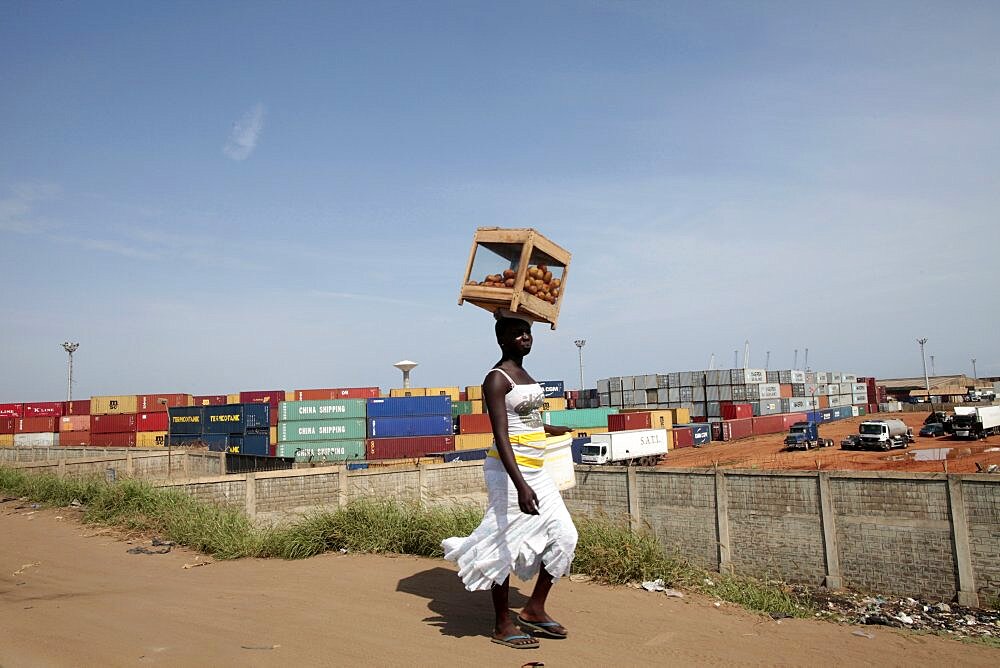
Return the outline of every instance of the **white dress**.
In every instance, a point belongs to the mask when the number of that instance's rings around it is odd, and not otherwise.
[[[488,496],[488,506],[482,522],[470,536],[448,538],[442,542],[445,558],[459,565],[459,575],[468,591],[484,590],[503,583],[512,572],[523,582],[534,578],[542,564],[554,579],[568,574],[577,542],[577,532],[558,490],[550,476],[543,470],[545,434],[539,410],[545,398],[539,383],[517,385],[502,369],[493,369],[504,375],[512,386],[505,399],[510,441],[520,472],[538,498],[539,515],[528,515],[520,511],[516,488],[499,458],[495,445],[491,449],[483,467]]]

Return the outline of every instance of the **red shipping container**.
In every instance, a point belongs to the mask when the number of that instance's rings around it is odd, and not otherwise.
[[[459,426],[459,434],[492,433],[492,428],[491,423],[488,415],[484,413],[482,414],[467,414],[458,416]]]
[[[450,451],[454,450],[455,445],[454,436],[425,436],[423,437],[408,437],[369,439],[366,442],[366,458],[371,459],[398,459],[424,456],[430,453]]]
[[[793,425],[798,422],[802,422],[806,421],[807,417],[805,413],[789,413],[780,415],[784,421],[783,430],[786,431]]]
[[[780,384],[779,389],[779,398],[793,398],[792,384]]]
[[[830,408],[829,403],[829,397],[826,395],[820,395],[818,398],[819,405],[819,409],[826,409]]]
[[[675,427],[672,431],[673,435],[674,447],[676,448],[693,447],[694,443],[693,438],[693,430],[689,427]]]
[[[61,417],[63,414],[65,402],[35,402],[23,404],[22,413],[22,417]]]
[[[6,404],[0,404],[0,417],[13,417],[18,418],[22,417],[22,404],[8,403]]]
[[[191,405],[198,406],[221,405],[228,405],[228,399],[227,395],[195,395],[193,398],[193,404]]]
[[[459,401],[467,401],[467,392],[465,391],[460,391],[459,394]]]
[[[755,435],[760,435],[782,433],[784,430],[784,417],[779,414],[774,415],[754,417],[752,429]]]
[[[348,399],[355,399],[380,398],[380,388],[376,387],[360,387],[358,388],[338,388],[316,389],[305,389],[295,390],[293,394],[296,401],[315,400]],[[241,401],[243,400],[241,392]]]
[[[706,423],[708,422],[708,418],[704,416],[692,416],[691,419],[692,423]]]
[[[753,418],[746,419],[724,420],[721,424],[721,435],[723,441],[729,441],[747,438],[753,435]]]
[[[59,434],[60,446],[91,446],[91,435],[89,431],[73,431],[71,432],[63,432]]]
[[[87,400],[76,400],[64,402],[64,406],[63,415],[76,416],[80,416],[89,415],[91,403],[89,399]]]
[[[90,416],[64,416],[59,419],[59,427],[60,433],[77,432],[81,431],[90,432]]]
[[[876,403],[869,403],[867,407],[867,412],[869,415],[879,413],[879,405]]]
[[[608,415],[608,428],[609,432],[632,430],[647,429],[651,429],[651,417],[649,412],[634,412],[632,413],[620,413]]]
[[[136,434],[133,430],[128,432],[94,433],[90,432],[91,445],[95,446],[112,447],[135,447],[136,443]],[[110,416],[101,416],[104,417],[112,417]]]
[[[738,403],[724,402],[720,404],[720,409],[722,418],[727,420],[744,419],[753,417],[752,408],[751,404],[745,403]]]
[[[169,426],[168,419],[168,413],[164,412],[138,413],[136,420],[136,431],[146,432],[153,431],[168,431]]]
[[[55,433],[59,431],[59,418],[53,417],[26,417],[24,418],[18,418],[15,423],[14,429],[14,433],[45,433],[43,432]]]
[[[192,405],[192,396],[188,394],[149,394],[147,395],[138,395],[136,407],[137,413],[150,412],[166,412],[168,407],[179,407]],[[160,399],[165,400],[166,404],[160,403]]]
[[[282,390],[272,390],[268,391],[252,391],[240,393],[240,403],[265,403],[270,405],[270,409],[269,422],[270,426],[277,426],[278,422],[278,403],[285,400],[285,392]]]
[[[136,430],[136,414],[118,414],[116,415],[95,415],[91,416],[91,426],[90,431],[95,434],[103,434],[130,431],[134,433]]]
[[[277,445],[275,444],[269,444],[268,451],[268,456],[273,457],[277,456],[276,455],[276,451]]]
[[[15,429],[15,424],[18,418],[10,417],[0,417],[0,434],[13,434]]]

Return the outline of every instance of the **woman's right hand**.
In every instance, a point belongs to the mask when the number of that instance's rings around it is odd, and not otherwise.
[[[533,515],[539,515],[538,504],[538,498],[534,491],[526,482],[523,481],[515,486],[518,494],[518,504],[522,513]]]

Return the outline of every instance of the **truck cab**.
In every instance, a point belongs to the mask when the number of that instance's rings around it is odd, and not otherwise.
[[[597,444],[591,443],[582,446],[580,458],[582,464],[601,465],[605,464],[609,461],[608,448],[607,444],[599,443]]]
[[[859,426],[859,436],[861,448],[870,449],[888,450],[892,448],[906,448],[909,442],[913,442],[912,431],[900,420],[893,419],[891,420],[871,420],[862,422]]]
[[[784,441],[785,446],[789,449],[803,449],[807,450],[812,447],[828,447],[833,445],[832,440],[820,438],[817,423],[810,421],[805,422],[798,422],[792,425]]]

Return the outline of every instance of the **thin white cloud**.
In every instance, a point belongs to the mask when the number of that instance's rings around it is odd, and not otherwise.
[[[39,219],[35,213],[36,203],[53,199],[59,196],[60,190],[56,185],[45,183],[24,183],[14,185],[9,188],[10,195],[0,199],[0,231],[22,234],[35,234],[43,232],[52,226],[48,223]]]
[[[257,103],[249,110],[234,124],[228,140],[223,149],[224,154],[230,158],[237,161],[245,160],[256,148],[264,123],[265,110],[261,103]]]

